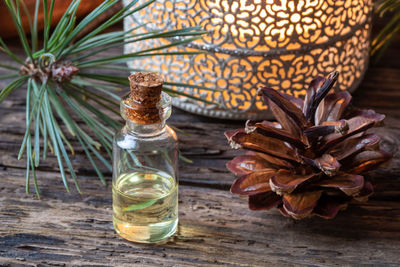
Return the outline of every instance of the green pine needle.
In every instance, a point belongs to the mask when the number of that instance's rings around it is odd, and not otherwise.
[[[371,55],[375,55],[375,62],[379,60],[383,55],[389,45],[393,39],[400,31],[400,0],[380,0],[375,3],[375,12],[381,17],[385,17],[390,16],[389,22],[388,22],[374,39],[371,44]]]
[[[72,140],[78,141],[102,184],[106,183],[100,164],[108,171],[113,170],[110,161],[112,149],[111,141],[114,131],[122,125],[104,111],[110,111],[118,115],[120,98],[116,93],[129,85],[127,77],[99,74],[105,69],[121,70],[125,73],[136,71],[120,64],[139,58],[163,55],[194,55],[201,52],[176,52],[169,49],[198,40],[206,32],[198,27],[191,27],[178,30],[166,31],[139,32],[145,25],[137,25],[129,30],[114,32],[103,32],[115,24],[156,1],[150,0],[140,4],[134,0],[90,32],[77,39],[92,21],[118,3],[120,0],[106,0],[85,17],[78,22],[76,15],[81,0],[72,0],[55,28],[51,29],[51,20],[56,0],[36,0],[32,17],[22,0],[4,0],[16,29],[25,54],[25,59],[20,58],[8,48],[4,41],[0,38],[0,52],[12,59],[13,64],[0,64],[0,68],[8,72],[0,76],[0,80],[14,78],[0,92],[0,104],[15,90],[26,87],[26,129],[18,156],[20,160],[26,154],[26,194],[30,193],[30,185],[32,181],[38,198],[40,198],[36,171],[40,164],[40,160],[46,160],[48,151],[55,154],[63,183],[68,193],[70,189],[68,180],[70,176],[79,194],[81,191],[73,162],[74,151]],[[149,39],[161,39],[169,40],[168,44],[134,52],[129,54],[94,59],[89,57],[113,48]],[[165,91],[172,95],[182,95],[205,103],[216,104],[186,92],[177,88],[219,91],[216,89],[184,84],[177,81],[165,82]],[[28,18],[30,33],[29,40],[22,24],[22,15]],[[38,24],[44,25],[44,30],[39,37]],[[43,22],[38,21],[40,11],[44,12]],[[77,115],[79,124],[75,119]]]

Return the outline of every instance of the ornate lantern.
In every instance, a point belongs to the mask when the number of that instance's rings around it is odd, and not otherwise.
[[[150,62],[135,61],[129,63],[131,67],[143,66],[148,70],[162,72],[167,80],[183,82],[221,89],[220,92],[192,89],[191,93],[208,100],[218,102],[220,106],[205,104],[183,97],[175,98],[173,105],[191,112],[212,117],[235,119],[267,119],[269,112],[261,111],[267,109],[256,95],[256,89],[261,85],[267,85],[273,88],[279,88],[297,97],[305,94],[305,89],[310,80],[317,75],[326,75],[335,69],[340,71],[338,89],[353,91],[359,84],[367,67],[370,39],[372,0],[158,0],[149,7],[126,19],[125,24],[127,30],[138,23],[151,22],[145,30],[164,29],[178,29],[184,27],[201,26],[209,32],[204,38],[184,47],[179,47],[180,51],[191,51],[202,48],[207,53],[194,56],[161,56]],[[154,47],[154,40],[142,42],[143,47]],[[136,48],[128,46],[124,49],[128,52]]]

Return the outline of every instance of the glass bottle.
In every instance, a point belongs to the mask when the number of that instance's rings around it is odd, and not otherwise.
[[[130,78],[131,84],[131,93],[121,99],[121,116],[126,120],[126,124],[120,131],[115,134],[113,144],[113,220],[114,228],[121,237],[131,241],[148,243],[161,241],[173,235],[176,231],[178,223],[178,181],[177,164],[178,156],[177,137],[174,131],[164,123],[171,116],[171,98],[168,94],[161,92],[162,83],[159,92],[150,86],[139,87],[132,74]],[[146,103],[146,97],[154,98],[154,94],[160,94],[157,103],[152,98],[153,105]],[[136,90],[149,90],[140,97]],[[138,73],[139,76],[157,74]]]

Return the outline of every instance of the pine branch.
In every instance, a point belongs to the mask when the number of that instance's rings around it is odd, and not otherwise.
[[[110,111],[118,115],[120,98],[116,93],[129,85],[127,77],[99,74],[100,69],[114,69],[128,73],[134,70],[120,64],[133,59],[163,55],[194,55],[201,52],[178,52],[171,49],[191,42],[200,38],[205,32],[198,27],[192,27],[170,31],[138,32],[146,25],[136,25],[127,31],[103,32],[111,26],[152,4],[155,0],[150,0],[139,5],[137,0],[132,1],[96,27],[88,27],[96,18],[117,7],[119,0],[106,0],[85,17],[78,24],[76,15],[81,0],[72,0],[54,30],[50,26],[56,0],[37,0],[32,15],[21,0],[4,0],[16,29],[27,59],[20,58],[8,48],[0,37],[0,52],[10,57],[15,64],[7,65],[0,63],[0,67],[9,71],[6,75],[1,75],[0,79],[15,78],[0,91],[0,103],[16,90],[26,87],[26,128],[17,159],[22,159],[26,154],[26,193],[29,194],[31,181],[39,199],[40,195],[36,171],[40,164],[40,160],[46,160],[48,152],[55,153],[63,184],[69,193],[70,189],[67,177],[71,177],[77,191],[81,192],[71,156],[74,156],[73,140],[79,143],[102,183],[106,183],[99,163],[109,171],[113,170],[109,161],[112,150],[112,138],[114,130],[120,128],[121,124],[109,116],[105,111]],[[129,54],[94,59],[90,57],[102,52],[131,43],[142,41],[149,39],[160,39],[167,40],[169,44],[156,46],[149,49],[138,50]],[[185,84],[176,81],[166,82],[164,90],[172,95],[182,95],[205,103],[216,104],[188,92],[199,89],[203,90],[218,91],[217,89]],[[40,37],[38,30],[38,15],[40,10],[44,11],[44,29]],[[22,25],[22,16],[27,16],[31,35],[29,41]],[[184,92],[176,88],[186,88]],[[80,121],[76,121],[73,116],[77,116]]]

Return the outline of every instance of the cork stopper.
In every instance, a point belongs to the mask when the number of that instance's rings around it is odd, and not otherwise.
[[[155,73],[151,73],[139,72],[140,73],[135,73],[129,76],[130,86],[130,97],[127,97],[124,101],[126,106],[130,107],[125,110],[125,113],[127,118],[137,123],[142,124],[151,124],[155,123],[160,122],[160,111],[157,105],[160,102],[163,83],[163,79],[159,74]]]
[[[131,98],[135,101],[147,107],[154,106],[160,101],[162,88],[163,84],[163,79],[159,74],[155,73],[148,73],[141,72],[130,75],[129,77],[131,94]]]

